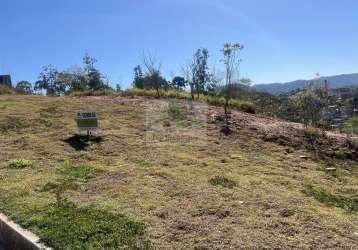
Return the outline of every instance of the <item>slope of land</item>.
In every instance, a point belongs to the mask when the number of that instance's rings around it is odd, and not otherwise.
[[[59,249],[97,249],[124,246],[129,248],[186,249],[246,249],[250,248],[287,249],[355,249],[358,243],[358,167],[353,146],[340,135],[329,134],[324,136],[329,142],[331,154],[325,154],[320,147],[311,148],[305,136],[307,132],[301,125],[239,112],[232,112],[231,126],[235,132],[226,137],[220,133],[221,109],[194,102],[121,97],[113,98],[83,98],[28,96],[0,96],[0,210],[36,233],[49,245]],[[96,110],[100,118],[100,128],[89,143],[82,136],[77,136],[73,113],[78,110]],[[344,155],[336,153],[341,150],[351,150],[350,154]],[[325,171],[329,167],[338,169],[332,173]],[[321,141],[317,141],[317,145],[326,145]]]
[[[257,84],[253,86],[256,90],[265,92],[273,94],[287,93],[294,90],[299,89],[303,89],[306,87],[307,83],[311,81],[312,80],[297,80],[295,81],[283,83],[273,83],[261,84]],[[332,88],[337,88],[353,86],[353,87],[358,85],[358,73],[354,73],[356,74],[345,74],[332,76],[322,77],[320,79],[321,84],[323,84],[325,80],[329,81],[329,84],[330,82]]]

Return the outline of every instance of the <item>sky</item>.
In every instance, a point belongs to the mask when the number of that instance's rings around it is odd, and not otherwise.
[[[358,0],[327,1],[315,0],[150,0],[0,0],[1,21],[0,26],[0,74],[11,73],[14,82],[22,80],[35,81],[44,65],[53,64],[58,70],[64,70],[76,65],[81,65],[84,54],[88,53],[98,60],[97,66],[109,79],[113,85],[119,83],[124,87],[129,87],[132,81],[133,67],[141,63],[143,54],[152,53],[161,63],[162,74],[169,79],[175,75],[181,75],[181,66],[191,59],[197,49],[203,47],[209,50],[210,57],[209,65],[217,70],[222,67],[220,50],[225,42],[241,42],[245,47],[242,53],[241,76],[250,78],[256,83],[284,82],[299,79],[312,79],[318,71],[323,76],[358,72]]]

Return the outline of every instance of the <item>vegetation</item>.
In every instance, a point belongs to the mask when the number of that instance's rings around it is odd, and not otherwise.
[[[313,156],[315,150],[295,145],[308,145],[308,135],[302,138],[293,133],[294,124],[287,124],[287,141],[300,140],[295,144],[282,144],[264,139],[264,133],[282,121],[232,111],[232,118],[237,127],[229,138],[218,133],[223,123],[210,118],[212,114],[222,115],[222,107],[209,106],[201,101],[193,102],[178,98],[133,98],[128,92],[114,98],[104,97],[75,98],[66,96],[48,97],[37,95],[0,95],[1,152],[0,157],[0,211],[35,233],[45,242],[56,249],[141,249],[152,246],[159,249],[266,248],[277,248],[284,245],[288,248],[308,248],[317,246],[317,238],[322,248],[355,248],[354,235],[358,213],[316,200],[302,192],[306,187],[305,183],[311,183],[315,191],[319,187],[346,204],[354,200],[358,185],[356,161],[332,156],[317,160]],[[89,142],[83,141],[74,121],[74,111],[89,108],[96,110],[100,118],[100,128]],[[37,162],[34,166],[20,169],[8,167],[8,162],[19,157]],[[333,141],[330,147],[322,146],[328,153],[333,149],[338,152],[344,148]],[[177,126],[183,121],[193,120],[192,115],[200,126]],[[335,176],[326,171],[329,163],[337,169]],[[210,179],[225,186],[235,183],[233,188],[211,185]],[[163,124],[163,117],[168,118],[172,125],[168,127]],[[285,131],[279,128],[271,133],[278,136]],[[253,131],[249,118],[256,125]],[[151,92],[156,97],[156,90],[143,90]],[[191,99],[190,93],[184,93],[187,98]],[[179,94],[169,90],[165,93]],[[358,151],[351,147],[352,154]],[[201,94],[199,98],[209,98]]]
[[[314,197],[317,200],[329,206],[333,206],[344,209],[345,210],[349,212],[357,212],[358,210],[358,198],[352,198],[340,195],[336,195],[332,194],[321,188],[317,188],[312,186],[313,185],[309,185],[305,188],[304,192],[306,195]]]
[[[20,169],[28,167],[32,167],[33,166],[35,162],[31,160],[21,159],[17,159],[15,160],[11,160],[8,162],[8,166],[9,168]]]
[[[209,180],[210,184],[214,185],[215,186],[221,186],[225,188],[229,188],[231,189],[237,186],[237,183],[235,181],[231,180],[224,176],[214,176],[216,177],[212,178]]]

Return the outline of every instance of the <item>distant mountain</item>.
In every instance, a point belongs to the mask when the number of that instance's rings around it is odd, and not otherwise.
[[[259,91],[275,94],[286,93],[300,88],[301,89],[305,88],[308,82],[313,81],[311,80],[298,80],[290,82],[282,83],[259,84],[254,85],[253,88]],[[356,74],[345,74],[333,76],[323,77],[320,78],[320,82],[322,85],[324,81],[327,80],[329,81],[331,88],[337,88],[351,86],[358,86],[358,73],[354,73]]]

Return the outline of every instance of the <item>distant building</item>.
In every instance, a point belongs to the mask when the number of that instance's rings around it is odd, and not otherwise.
[[[10,88],[12,88],[11,76],[9,75],[0,75],[0,86],[6,86]]]

